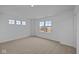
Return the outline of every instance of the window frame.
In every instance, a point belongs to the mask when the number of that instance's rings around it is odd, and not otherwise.
[[[12,25],[15,24],[15,20],[13,20],[9,19],[8,22],[11,26]]]
[[[26,26],[24,25],[26,25],[26,21],[22,21],[22,23],[21,21],[22,25]]]
[[[21,21],[20,20],[16,20],[16,25],[21,25]]]
[[[44,26],[40,26],[40,32],[49,33],[52,32],[52,24],[52,20],[43,20],[45,21],[41,21],[39,22],[44,22]],[[49,32],[47,30],[46,31],[47,27],[51,27],[51,31]],[[51,24],[50,26],[48,26],[50,25],[46,26],[46,22],[49,21],[51,22],[48,24]],[[41,28],[42,27],[46,28],[44,32],[43,30],[42,32]]]

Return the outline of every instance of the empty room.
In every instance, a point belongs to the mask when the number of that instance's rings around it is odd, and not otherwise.
[[[74,12],[75,10],[75,6],[73,5],[0,5],[0,54],[76,54],[76,27],[75,29],[76,24]]]

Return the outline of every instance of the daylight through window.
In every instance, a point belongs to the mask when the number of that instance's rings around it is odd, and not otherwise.
[[[51,32],[52,30],[52,22],[50,21],[41,21],[40,24],[40,32]]]

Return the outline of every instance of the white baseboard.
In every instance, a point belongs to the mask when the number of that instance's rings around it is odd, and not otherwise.
[[[60,44],[65,45],[71,47],[76,48],[76,47],[70,44],[64,42],[60,42]]]
[[[54,40],[50,39],[44,37],[44,38],[40,36],[35,36],[37,37],[49,40],[54,41],[63,45],[65,45],[71,47],[76,48],[76,47],[72,45],[67,43]]]
[[[60,44],[65,45],[76,48],[76,47],[71,45],[64,42],[56,41],[51,39],[45,38],[39,36],[33,35],[30,36],[30,35],[26,36],[22,36],[11,39],[2,41],[0,41],[0,43],[4,43],[16,40],[27,38],[32,37],[36,37],[44,39],[49,40],[60,43]]]
[[[7,40],[0,41],[0,43],[4,43],[16,40],[22,39],[26,38],[31,37],[30,35],[28,36],[22,36],[14,38]]]

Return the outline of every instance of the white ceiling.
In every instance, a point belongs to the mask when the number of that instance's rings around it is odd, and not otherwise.
[[[12,5],[7,6],[9,5],[0,5],[0,14],[5,14],[18,15],[25,16],[27,18],[31,18],[29,19],[36,18],[40,18],[46,16],[51,16],[52,15],[53,16],[60,13],[70,10],[73,11],[74,10],[74,6],[72,5],[40,5],[42,6],[38,5],[36,7],[36,5],[33,7],[32,8],[29,4],[29,6],[25,5],[21,5],[17,6],[19,5],[15,6],[17,5],[10,6]]]

